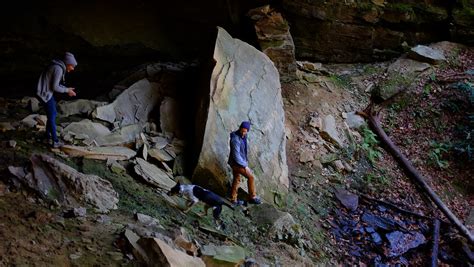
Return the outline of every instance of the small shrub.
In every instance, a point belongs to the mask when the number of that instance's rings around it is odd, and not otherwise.
[[[359,148],[363,151],[364,151],[369,161],[372,165],[374,165],[376,160],[377,159],[381,157],[381,153],[377,148],[379,142],[376,138],[376,135],[366,126],[362,128],[363,143],[359,145]]]

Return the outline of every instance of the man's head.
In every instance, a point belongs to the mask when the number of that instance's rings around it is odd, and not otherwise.
[[[66,52],[64,56],[63,61],[65,63],[66,67],[66,71],[69,72],[73,71],[77,65],[78,64],[73,54],[69,52]]]
[[[248,121],[243,121],[240,126],[239,129],[239,131],[242,137],[245,137],[248,132],[250,129],[250,125],[252,124]]]

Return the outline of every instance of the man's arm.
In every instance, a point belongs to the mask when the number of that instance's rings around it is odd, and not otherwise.
[[[50,82],[50,88],[54,89],[52,90],[61,93],[68,93],[69,90],[70,89],[60,84],[60,81],[62,77],[62,71],[60,67],[58,66],[53,66],[51,71]]]

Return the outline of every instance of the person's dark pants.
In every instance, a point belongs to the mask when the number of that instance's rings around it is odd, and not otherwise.
[[[49,101],[45,103],[45,108],[47,117],[46,130],[46,135],[47,139],[51,139],[53,143],[59,141],[56,132],[56,115],[57,117],[56,103],[54,97],[52,97]]]

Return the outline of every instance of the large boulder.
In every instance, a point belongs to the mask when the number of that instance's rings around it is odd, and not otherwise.
[[[373,93],[376,97],[386,100],[394,96],[399,93],[408,89],[412,86],[416,86],[415,82],[417,78],[424,73],[430,71],[430,64],[406,58],[399,58],[388,67],[387,72],[387,77],[379,84],[378,84]]]
[[[245,257],[246,253],[245,249],[239,246],[225,246],[205,245],[202,249],[202,257],[204,261],[208,267],[216,267],[220,266],[224,267],[241,266],[245,261]]]
[[[119,95],[111,104],[98,107],[94,110],[92,117],[112,123],[117,122],[120,126],[124,126],[133,124],[144,123],[148,120],[148,115],[159,102],[160,98],[160,87],[158,83],[151,83],[146,79],[142,79],[131,86]]]
[[[202,146],[193,177],[194,180],[207,185],[214,190],[218,190],[222,193],[226,192],[226,183],[230,177],[227,161],[229,154],[229,134],[237,129],[241,121],[250,120],[252,124],[248,137],[249,141],[249,166],[254,172],[256,176],[256,186],[258,193],[267,199],[272,200],[272,190],[287,191],[289,184],[286,158],[284,120],[285,120],[278,72],[270,59],[264,54],[248,44],[240,40],[232,38],[224,29],[219,28],[213,57],[216,62],[210,82],[208,113],[202,140]]]
[[[426,62],[432,64],[438,64],[442,62],[446,61],[446,59],[442,51],[437,50],[427,46],[422,45],[418,45],[414,47],[413,47],[408,54],[409,57],[416,60],[423,62]]]
[[[60,203],[67,206],[78,206],[78,203],[85,202],[95,207],[98,212],[107,212],[118,207],[118,194],[113,188],[110,182],[95,175],[89,175],[81,173],[69,166],[45,154],[33,155],[31,159],[33,173],[27,173],[16,168],[10,168],[10,171],[24,184],[39,194],[44,199],[52,201],[56,200]]]
[[[157,238],[141,238],[137,243],[145,254],[146,255],[146,259],[145,263],[149,266],[167,266],[174,267],[185,266],[202,267],[206,266],[202,259],[188,255],[184,252],[170,246],[163,241]]]
[[[99,123],[93,122],[87,119],[80,121],[71,123],[63,129],[62,128],[61,134],[66,141],[66,139],[75,138],[82,139],[85,144],[92,144],[99,137],[108,135],[112,132],[105,126]]]
[[[107,104],[106,102],[102,102],[98,101],[83,99],[76,99],[78,100],[70,101],[61,101],[58,103],[58,107],[59,115],[65,117],[73,115],[79,115],[83,114],[88,115],[93,112],[93,110],[99,106],[102,106]]]

